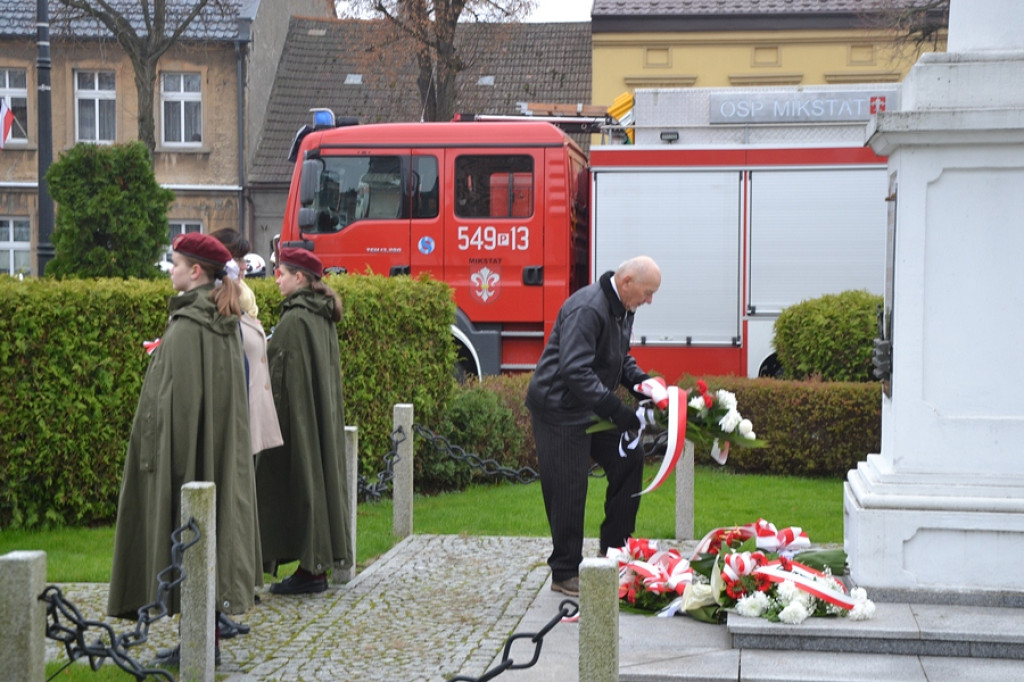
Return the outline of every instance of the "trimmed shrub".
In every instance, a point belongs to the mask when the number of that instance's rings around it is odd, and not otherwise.
[[[877,335],[877,307],[882,304],[882,297],[863,290],[854,290],[808,300],[786,308],[777,319],[774,326],[776,353],[787,379],[818,377],[827,381],[874,381],[871,360],[873,340]]]
[[[47,170],[46,178],[53,198],[58,204],[53,238],[55,256],[47,265],[45,274],[60,277],[122,277],[156,278],[161,274],[157,262],[168,242],[167,211],[175,195],[157,183],[146,146],[138,141],[122,145],[76,144]]]

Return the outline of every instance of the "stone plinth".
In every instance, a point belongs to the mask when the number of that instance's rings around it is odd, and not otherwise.
[[[845,539],[853,579],[874,595],[888,594],[914,601],[956,600],[962,603],[1024,603],[1024,573],[995,568],[1024,562],[1024,363],[1018,358],[1024,296],[1020,257],[1024,249],[1024,72],[1024,55],[1013,38],[1010,44],[994,44],[984,52],[929,55],[919,61],[903,83],[902,110],[880,114],[869,129],[869,143],[878,154],[888,155],[893,207],[887,305],[892,311],[893,372],[891,397],[882,397],[882,449],[850,472],[845,489]],[[950,27],[950,43],[975,45],[965,31],[977,29],[991,41],[998,31],[983,21],[998,7],[1003,24],[1019,26],[1024,18],[1024,5],[997,0],[980,0],[974,24]]]

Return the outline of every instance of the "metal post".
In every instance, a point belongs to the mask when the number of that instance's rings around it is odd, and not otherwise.
[[[246,228],[245,212],[246,180],[246,150],[245,145],[248,121],[246,117],[245,96],[245,85],[246,75],[245,62],[247,54],[247,47],[251,40],[251,20],[247,18],[239,18],[237,23],[238,33],[235,41],[236,61],[237,99],[236,105],[237,125],[237,138],[238,150],[237,154],[238,168],[238,232],[242,235],[248,235],[251,241],[253,237]]]
[[[53,159],[51,89],[51,70],[48,5],[46,0],[37,0],[37,53],[38,161],[37,165],[38,177],[37,268],[37,276],[43,276],[47,263],[54,257],[54,248],[51,240],[55,222],[54,206],[45,177]]]

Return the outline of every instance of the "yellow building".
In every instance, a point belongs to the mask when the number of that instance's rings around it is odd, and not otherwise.
[[[646,88],[784,86],[900,82],[920,55],[916,46],[894,44],[892,32],[880,27],[888,23],[878,8],[892,4],[892,0],[595,0],[592,11],[593,86],[592,103],[610,106],[620,94]],[[927,19],[945,25],[944,16],[932,14]],[[945,49],[945,30],[940,31],[938,49]]]

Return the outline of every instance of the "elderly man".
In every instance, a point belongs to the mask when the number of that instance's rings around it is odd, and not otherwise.
[[[643,454],[638,450],[628,450],[626,458],[619,455],[620,432],[639,430],[640,424],[635,412],[614,393],[619,384],[630,388],[648,378],[629,354],[633,317],[637,307],[651,302],[661,283],[661,271],[651,257],[639,256],[624,262],[616,271],[603,273],[598,281],[574,293],[563,304],[529,386],[525,403],[530,411],[538,455],[543,497],[552,537],[553,550],[547,562],[552,570],[552,590],[574,597],[578,596],[588,475],[591,459],[606,471],[608,486],[600,538],[601,555],[610,547],[622,547],[635,528],[643,470]],[[595,415],[611,420],[619,429],[595,434],[585,433]]]

